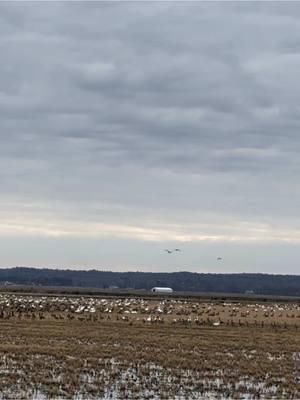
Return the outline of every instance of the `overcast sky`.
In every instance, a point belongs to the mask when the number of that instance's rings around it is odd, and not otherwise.
[[[126,270],[162,271],[299,273],[300,243],[300,3],[232,3],[142,2],[113,3],[97,2],[12,3],[0,2],[0,222],[1,266],[37,266]],[[181,253],[167,254],[163,249],[181,247]]]

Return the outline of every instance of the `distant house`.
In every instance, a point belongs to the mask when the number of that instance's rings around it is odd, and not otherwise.
[[[154,287],[150,290],[153,292],[158,293],[173,293],[173,289],[168,287]]]
[[[245,292],[243,293],[248,294],[254,294],[255,293],[254,290],[245,290]]]

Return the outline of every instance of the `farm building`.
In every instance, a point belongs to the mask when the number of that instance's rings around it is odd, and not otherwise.
[[[168,287],[154,287],[150,290],[153,292],[158,293],[172,293],[173,291],[173,289]]]

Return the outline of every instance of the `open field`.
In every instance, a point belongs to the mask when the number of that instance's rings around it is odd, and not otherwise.
[[[300,307],[298,303],[288,302],[231,302],[170,299],[116,298],[25,295],[2,293],[0,297],[0,383],[2,398],[72,398],[76,399],[91,398],[105,399],[178,398],[300,398]]]
[[[179,291],[175,291],[171,294],[166,295],[166,294],[161,295],[145,289],[106,289],[91,287],[58,286],[44,286],[20,285],[10,284],[8,285],[0,285],[0,292],[14,293],[18,294],[41,295],[43,294],[48,295],[84,296],[105,297],[129,297],[154,298],[160,298],[189,299],[195,299],[199,300],[203,299],[220,300],[225,300],[256,301],[267,301],[300,302],[300,296],[282,296],[276,295],[236,293],[211,292]]]

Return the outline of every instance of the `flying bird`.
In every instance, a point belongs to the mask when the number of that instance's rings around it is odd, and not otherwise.
[[[176,248],[172,250],[167,249],[163,250],[165,251],[169,254],[173,253],[174,252],[180,252],[182,251],[178,248]]]
[[[222,257],[218,257],[217,259],[218,261],[222,260]]]

